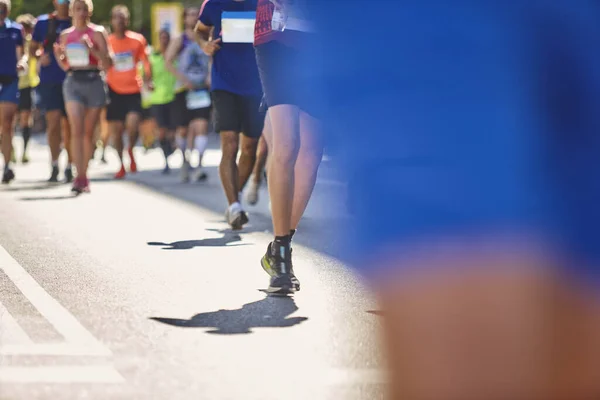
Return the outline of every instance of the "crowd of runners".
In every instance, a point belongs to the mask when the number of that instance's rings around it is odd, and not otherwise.
[[[291,66],[300,49],[290,44],[310,33],[310,27],[297,16],[282,17],[283,10],[275,0],[229,1],[207,0],[197,6],[185,7],[183,18],[183,34],[174,37],[167,27],[160,30],[157,46],[151,47],[144,36],[129,29],[130,13],[125,5],[112,7],[110,28],[91,23],[94,7],[93,0],[54,0],[54,12],[36,17],[31,15],[11,16],[11,0],[0,0],[0,90],[1,140],[4,161],[2,183],[7,185],[16,178],[11,163],[28,161],[27,150],[32,129],[31,109],[38,108],[44,115],[51,162],[48,181],[72,183],[73,194],[90,193],[89,162],[96,157],[105,162],[105,153],[113,147],[121,163],[113,178],[118,180],[137,172],[135,147],[141,135],[145,146],[159,146],[164,156],[164,174],[171,173],[170,156],[179,151],[183,157],[180,180],[201,182],[210,178],[201,166],[211,127],[221,136],[222,152],[219,174],[227,200],[225,217],[232,230],[241,230],[250,220],[242,205],[241,193],[250,180],[246,193],[248,204],[258,202],[258,190],[263,175],[268,177],[275,236],[260,263],[270,277],[269,291],[287,293],[299,290],[300,284],[293,271],[291,241],[311,195],[322,154],[322,146],[315,119],[305,112],[306,98],[292,89],[302,75]],[[13,149],[14,130],[21,130],[24,147]],[[61,167],[59,161],[62,150],[67,153],[67,163]],[[267,160],[269,151],[275,155]]]

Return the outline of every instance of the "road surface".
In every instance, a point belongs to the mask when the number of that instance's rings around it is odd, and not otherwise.
[[[109,178],[117,169],[115,154],[109,151],[109,165],[92,162],[92,194],[73,198],[67,185],[51,185],[44,183],[49,173],[48,152],[41,139],[32,142],[29,166],[16,165],[17,181],[0,188],[0,400],[137,399],[279,399],[380,399],[385,379],[377,343],[378,316],[372,313],[376,307],[370,294],[340,260],[339,230],[352,222],[344,208],[343,187],[329,161],[325,162],[314,196],[294,246],[295,269],[302,282],[302,291],[292,298],[267,297],[261,290],[267,288],[268,278],[258,263],[271,237],[265,188],[258,206],[248,208],[252,223],[241,233],[230,233],[223,219],[225,204],[216,169],[220,155],[214,140],[206,158],[210,180],[203,184],[180,184],[176,169],[171,176],[161,176],[161,155],[157,149],[137,158],[140,172],[118,183]],[[174,155],[173,166],[181,164]]]

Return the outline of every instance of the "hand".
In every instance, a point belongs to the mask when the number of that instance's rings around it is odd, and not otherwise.
[[[93,44],[90,38],[87,34],[86,34],[81,37],[80,42],[81,43],[89,49],[93,49]]]
[[[17,65],[17,70],[20,72],[26,71],[28,68],[28,67],[27,63],[23,62],[24,61],[19,61]]]
[[[196,89],[196,85],[192,83],[192,82],[188,80],[189,81],[186,81],[184,85],[188,90],[192,90]]]
[[[203,50],[205,54],[209,56],[213,56],[221,47],[220,47],[219,43],[221,43],[221,38],[218,38],[218,39],[211,41],[206,42],[203,47]]]
[[[45,53],[41,55],[39,61],[41,66],[46,67],[50,65],[51,63],[51,59],[49,54],[47,53]]]
[[[154,91],[155,87],[153,81],[150,80],[146,82],[146,86],[149,91]]]

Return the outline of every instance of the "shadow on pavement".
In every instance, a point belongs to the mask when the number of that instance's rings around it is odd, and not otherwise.
[[[51,196],[26,197],[22,197],[18,200],[25,201],[50,201],[61,200],[74,199],[78,196],[72,195]]]
[[[170,176],[162,175],[160,170],[143,170],[130,178],[130,182],[189,203],[223,215],[226,209],[224,196],[220,194],[222,190],[217,168],[212,166],[203,169],[209,174],[208,182],[183,184],[179,180],[179,173],[178,169],[173,169]],[[334,220],[321,220],[314,218],[305,218],[302,222],[297,234],[294,238],[294,242],[341,260],[345,262],[344,252],[341,251],[342,233],[347,227],[342,224],[347,222]],[[272,225],[270,213],[266,211],[263,203],[263,207],[248,207],[250,222],[244,229],[236,233],[243,235],[255,232],[272,232]],[[213,223],[221,223],[226,226],[225,218],[221,219],[212,219],[206,222]],[[269,200],[263,191],[260,202],[265,203]],[[232,232],[228,228],[219,230],[220,233]],[[215,189],[219,190],[219,195],[215,195]]]
[[[183,241],[179,241],[171,243],[155,242],[148,242],[148,246],[163,246],[162,250],[189,250],[198,247],[233,247],[249,245],[245,243],[237,243],[242,241],[241,235],[229,233],[219,238],[210,238],[195,240]]]
[[[267,297],[258,301],[246,304],[241,308],[233,310],[222,310],[197,314],[189,320],[183,319],[164,318],[152,317],[151,319],[172,326],[186,328],[213,328],[206,333],[228,335],[253,333],[253,328],[283,328],[295,326],[309,319],[305,317],[288,317],[298,309],[293,298],[289,297]]]
[[[0,190],[2,191],[10,192],[31,191],[38,191],[56,188],[60,187],[61,184],[55,184],[47,183],[45,184],[40,184],[29,186],[24,185],[14,186],[5,187]],[[17,183],[21,184],[22,182],[18,181]]]

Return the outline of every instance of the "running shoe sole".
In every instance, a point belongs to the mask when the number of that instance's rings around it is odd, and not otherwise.
[[[241,212],[230,224],[232,229],[235,230],[242,230],[244,225],[248,223],[249,221],[247,214],[245,212]]]

